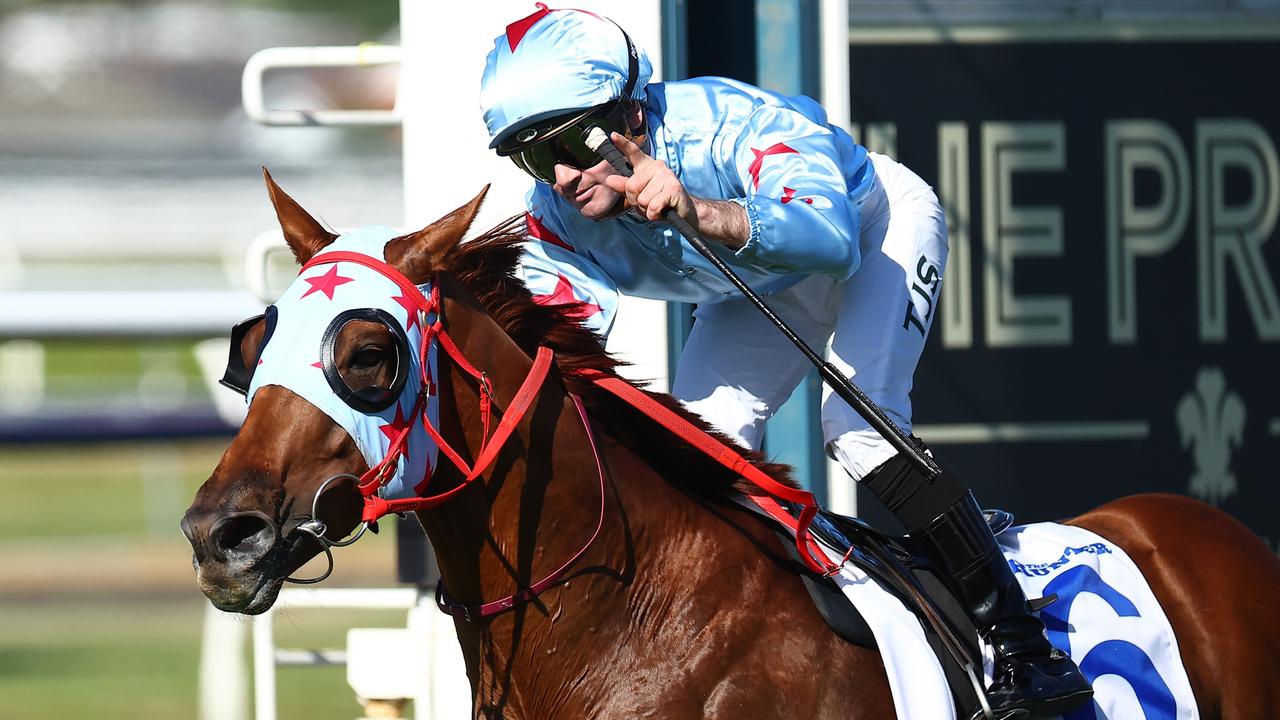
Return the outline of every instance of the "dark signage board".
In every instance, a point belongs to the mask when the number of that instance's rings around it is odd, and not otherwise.
[[[943,292],[912,396],[917,432],[972,483],[983,503],[1005,505],[1027,521],[1069,516],[1132,492],[1171,492],[1199,497],[1235,515],[1274,545],[1280,540],[1280,468],[1280,241],[1276,229],[1280,208],[1280,99],[1271,76],[1280,66],[1280,38],[1276,38],[1030,41],[895,42],[890,38],[851,45],[852,110],[860,140],[897,158],[934,185],[950,217],[951,249]]]

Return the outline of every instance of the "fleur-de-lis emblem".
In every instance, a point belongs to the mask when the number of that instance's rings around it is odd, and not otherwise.
[[[1230,469],[1231,452],[1242,444],[1246,415],[1245,405],[1237,393],[1227,391],[1225,376],[1219,367],[1200,368],[1196,378],[1194,391],[1186,393],[1180,401],[1176,411],[1183,447],[1192,447],[1195,466],[1189,485],[1190,494],[1217,505],[1237,492],[1238,484]]]

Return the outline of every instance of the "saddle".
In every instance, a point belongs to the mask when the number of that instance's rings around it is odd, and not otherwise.
[[[821,510],[810,526],[812,532],[831,547],[852,547],[848,560],[873,578],[919,618],[930,646],[940,662],[961,716],[970,716],[981,705],[974,682],[974,672],[980,684],[983,662],[977,631],[961,603],[912,538],[890,536],[874,528],[861,519]],[[878,649],[869,624],[831,578],[804,571],[800,576],[819,613],[837,635],[848,642],[870,649]],[[1013,524],[1013,515],[1001,510],[986,510],[985,515],[992,532],[998,535]],[[794,561],[801,562],[796,546],[786,529],[777,529],[784,550]]]

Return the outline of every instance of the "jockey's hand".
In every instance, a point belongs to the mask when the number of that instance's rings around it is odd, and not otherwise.
[[[638,145],[615,131],[611,136],[611,140],[631,165],[634,171],[630,179],[619,175],[611,175],[604,179],[608,187],[616,192],[623,193],[628,204],[643,213],[649,221],[662,220],[667,210],[673,209],[696,229],[699,220],[693,197],[689,194],[672,170],[661,161],[649,156]]]

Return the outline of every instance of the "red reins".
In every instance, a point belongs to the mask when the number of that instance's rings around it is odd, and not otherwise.
[[[797,547],[806,566],[817,573],[828,574],[838,570],[840,565],[830,561],[813,538],[808,529],[818,510],[816,498],[808,491],[787,486],[768,476],[744,457],[623,379],[592,369],[584,369],[578,374],[589,379],[598,386],[612,393],[663,425],[694,447],[764,491],[761,495],[751,494],[746,497],[771,516],[795,532]],[[801,508],[799,518],[794,517],[779,504],[776,499],[794,503]]]

